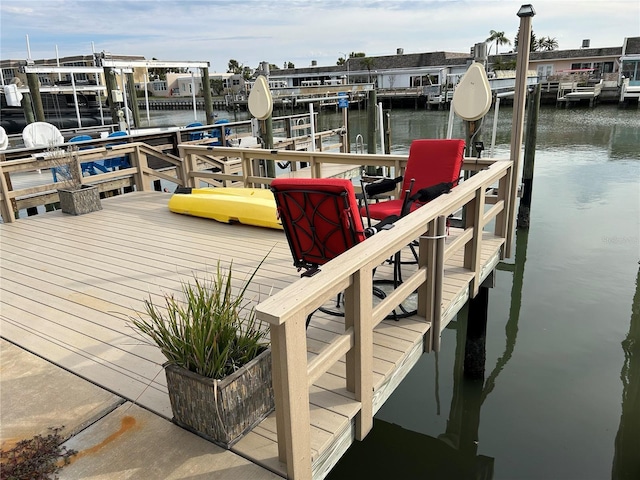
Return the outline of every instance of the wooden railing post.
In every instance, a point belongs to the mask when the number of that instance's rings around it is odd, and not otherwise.
[[[197,164],[196,155],[192,153],[185,149],[181,154],[186,153],[183,158],[185,167],[186,175],[185,182],[185,186],[195,188],[197,187],[197,183],[196,179],[193,175],[197,170]]]
[[[482,186],[476,190],[475,198],[467,204],[465,228],[473,227],[473,236],[470,242],[466,243],[464,255],[464,267],[472,271],[474,275],[470,285],[471,297],[475,297],[479,290],[481,263],[480,252],[481,254],[483,229],[482,220],[484,212],[485,200],[485,196],[484,187]]]
[[[436,220],[434,219],[428,223],[426,236],[421,237],[419,247],[419,267],[425,265],[427,269],[427,278],[425,284],[418,289],[417,296],[417,313],[424,316],[431,325],[431,330],[430,339],[425,349],[427,352],[434,348],[434,342],[436,334],[434,326],[436,309],[434,305],[434,296],[435,282],[437,281],[436,266],[436,246],[435,242],[436,232]]]
[[[2,219],[4,223],[10,223],[15,222],[15,215],[14,215],[12,202],[9,195],[9,183],[5,175],[9,176],[3,172],[1,164],[0,165],[0,192],[1,212]]]
[[[131,156],[133,159],[133,163],[136,168],[135,180],[137,191],[148,191],[153,190],[150,179],[147,182],[148,177],[144,175],[144,170],[148,168],[148,163],[146,154],[142,153],[139,146],[136,144],[134,152]]]
[[[373,329],[371,320],[372,316],[372,294],[373,290],[372,269],[368,268],[359,270],[353,274],[353,282],[345,291],[345,330],[353,327],[355,340],[353,348],[346,354],[346,376],[347,390],[354,392],[356,400],[361,403],[360,410],[356,417],[356,428],[355,435],[357,440],[363,440],[373,426]]]
[[[417,290],[417,316],[424,317],[427,321],[431,321],[432,315],[428,315],[429,301],[431,297],[429,289],[433,287],[433,282],[429,283],[429,278],[430,274],[428,271],[427,276],[427,281],[420,286]],[[428,269],[433,263],[429,260],[430,256],[429,255],[435,252],[431,242],[424,236],[419,237],[418,264],[418,269]],[[432,349],[432,335],[427,335],[425,338],[424,350],[426,353],[430,353]],[[433,225],[432,221],[429,225]],[[434,330],[432,326],[430,330]]]
[[[248,182],[248,178],[252,173],[252,163],[251,158],[247,157],[246,153],[241,153],[240,155],[242,167],[242,177],[243,187],[247,188],[249,187]]]
[[[444,260],[446,233],[446,218],[442,215],[437,217],[436,222],[436,234],[434,238],[435,248],[435,263],[433,271],[434,275],[433,305],[434,309],[433,314],[433,321],[431,326],[432,330],[432,345],[435,352],[440,352],[441,335],[442,305],[442,297],[444,273]]]
[[[317,160],[315,156],[310,158],[310,165],[312,173],[312,177],[315,178],[321,178],[322,176],[322,163],[318,161]]]
[[[280,460],[286,462],[288,479],[312,479],[311,460],[309,395],[307,376],[307,350],[305,330],[306,316],[301,311],[280,325],[271,324],[270,329],[276,410],[277,433],[278,449]]]
[[[510,200],[510,187],[512,179],[512,168],[510,168],[506,171],[504,176],[500,178],[498,185],[497,201],[504,201],[504,206],[502,211],[496,215],[495,221],[494,234],[499,237],[506,238],[509,221],[509,216],[510,208],[509,204]],[[500,257],[502,261],[505,257],[505,247],[501,250]]]
[[[181,149],[178,156],[179,156],[181,160],[180,164],[176,168],[176,173],[177,177],[181,180],[181,186],[188,186],[188,182],[189,178],[188,171],[189,167],[185,157],[183,153],[182,149]]]

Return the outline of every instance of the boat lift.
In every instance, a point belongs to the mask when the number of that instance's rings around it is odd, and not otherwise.
[[[39,74],[58,73],[59,77],[62,74],[69,74],[71,79],[71,88],[69,91],[68,87],[56,85],[52,86],[40,86],[40,92],[49,93],[66,93],[71,92],[73,95],[75,109],[78,125],[81,129],[82,126],[77,95],[78,92],[95,92],[101,95],[106,94],[106,87],[100,84],[100,74],[104,69],[96,67],[46,66],[38,66],[32,65],[23,67],[26,74]],[[75,82],[75,74],[95,74],[96,81],[96,85],[85,85],[77,86]],[[102,103],[99,101],[100,116],[102,125],[104,125],[104,119],[102,107]],[[22,93],[30,93],[29,87],[18,87],[18,91]]]
[[[95,57],[98,65],[103,68],[114,68],[120,73],[131,72],[136,68],[144,68],[148,70],[150,68],[188,68],[209,69],[209,62],[195,61],[183,61],[179,62],[171,61],[145,60],[117,60],[105,58],[105,51]],[[191,76],[192,86],[192,98],[194,117],[196,117],[195,85],[193,72]],[[128,107],[127,96],[123,95],[125,109],[124,110],[126,117],[127,128],[130,129],[130,121]],[[147,114],[148,115],[149,109],[147,87],[146,81],[144,84]]]

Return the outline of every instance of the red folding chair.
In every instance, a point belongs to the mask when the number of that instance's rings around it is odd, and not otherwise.
[[[361,214],[369,219],[381,220],[391,215],[403,216],[439,196],[449,191],[458,184],[464,157],[465,143],[460,139],[418,139],[411,143],[407,164],[404,175],[393,180],[385,179],[364,186],[365,204],[360,210]],[[366,203],[367,197],[395,189],[395,184],[402,180],[402,195],[398,198],[371,204]]]
[[[397,217],[391,217],[379,223],[375,229],[364,229],[359,211],[352,183],[346,179],[280,178],[272,181],[271,186],[276,202],[278,214],[283,226],[292,254],[295,266],[300,270],[305,269],[301,276],[312,276],[318,272],[320,266],[335,258],[349,249],[365,240],[368,236],[383,228],[387,228]],[[343,316],[343,313],[321,308],[324,313]],[[375,294],[384,298],[384,292],[376,288]],[[310,314],[306,325],[310,322]]]
[[[360,209],[361,214],[367,217],[368,225],[371,225],[371,219],[380,220],[391,215],[402,217],[441,195],[448,192],[458,184],[464,157],[465,143],[462,139],[418,139],[411,143],[407,164],[404,175],[394,179],[386,178],[367,184],[363,184],[363,196],[364,204]],[[400,252],[396,253],[390,261],[394,266],[394,276],[393,283],[395,287],[402,282],[402,274],[401,265],[409,263],[414,263],[418,260],[414,243],[409,245],[415,261],[402,261]],[[402,180],[401,197],[369,204],[369,197],[394,190],[396,186]]]

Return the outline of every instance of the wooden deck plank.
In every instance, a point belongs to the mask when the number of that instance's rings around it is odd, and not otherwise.
[[[48,360],[57,365],[76,374],[85,379],[121,396],[127,398],[128,391],[137,391],[141,393],[135,397],[136,403],[140,404],[166,418],[172,418],[171,409],[168,394],[152,388],[147,388],[147,382],[141,382],[121,372],[117,372],[85,355],[84,352],[69,348],[42,334],[31,331],[28,326],[18,324],[2,315],[2,338],[9,339],[17,345]]]
[[[98,258],[119,263],[131,263],[130,267],[137,265],[141,268],[151,268],[173,273],[177,270],[188,278],[193,270],[213,269],[218,257],[226,264],[234,260],[234,271],[238,271],[238,278],[253,271],[260,258],[254,253],[257,247],[266,254],[268,250],[260,242],[247,245],[243,239],[238,239],[239,244],[244,246],[233,251],[233,244],[228,244],[210,239],[208,248],[198,248],[194,234],[185,234],[181,240],[182,245],[189,245],[189,250],[164,247],[177,240],[171,236],[163,236],[162,241],[148,240],[141,236],[144,232],[121,231],[109,232],[108,240],[104,239],[107,233],[98,228],[83,227],[71,229],[63,233],[48,234],[49,228],[33,223],[38,228],[28,228],[29,234],[34,244],[40,246],[53,254],[83,255],[76,259],[82,264],[84,258]],[[297,277],[294,267],[288,265],[290,257],[285,257],[275,250],[270,253],[269,262],[258,272],[257,279],[262,278],[271,280],[275,287],[282,288]],[[69,234],[73,235],[75,248],[70,251],[67,239]],[[127,226],[120,220],[120,230]],[[146,252],[145,256],[140,256],[141,248]],[[228,229],[236,226],[220,225]],[[288,249],[284,252],[290,256],[287,245],[282,245]],[[154,226],[149,224],[147,231]],[[280,284],[274,284],[277,279]]]
[[[54,312],[41,305],[30,303],[26,304],[28,309],[23,309],[16,306],[16,297],[6,290],[2,290],[3,306],[3,317],[10,318],[15,325],[21,325],[35,334],[39,334],[65,345],[68,348],[77,350],[92,358],[97,362],[111,366],[155,388],[159,385],[165,391],[164,375],[156,378],[158,372],[162,370],[163,358],[157,349],[143,345],[136,338],[102,328],[98,324],[80,320],[73,315],[55,316]],[[133,392],[126,397],[134,397],[140,392]],[[62,321],[50,320],[53,318],[62,318]]]

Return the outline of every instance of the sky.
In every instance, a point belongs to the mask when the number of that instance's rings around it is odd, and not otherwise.
[[[229,59],[255,69],[263,60],[282,68],[285,62],[291,62],[297,67],[309,67],[314,59],[320,66],[335,65],[338,58],[353,52],[364,52],[367,56],[394,55],[399,47],[407,54],[439,51],[468,52],[474,44],[485,41],[492,30],[501,31],[512,43],[519,27],[518,8],[525,2],[510,0],[271,0],[0,0],[0,59],[27,59],[27,36],[32,59],[56,59],[56,48],[60,57],[106,51],[113,54],[139,55],[166,61],[210,61],[210,73],[227,71]],[[532,0],[537,15],[532,19],[532,28],[538,38],[542,36],[556,38],[560,49],[580,48],[584,39],[590,39],[590,47],[620,47],[626,37],[640,36],[640,0]],[[511,46],[500,46],[500,52],[510,51]]]

